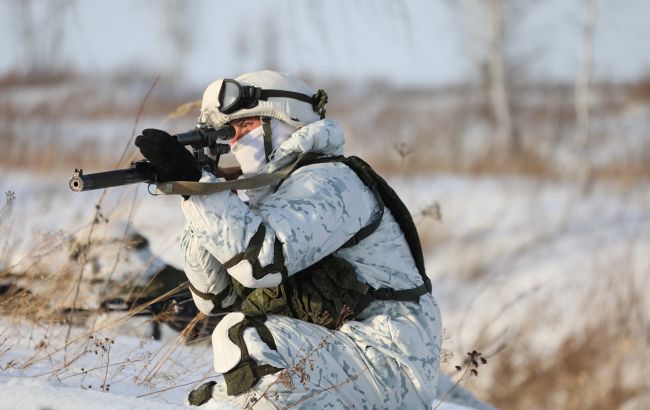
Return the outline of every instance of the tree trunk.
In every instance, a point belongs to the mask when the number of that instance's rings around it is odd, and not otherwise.
[[[502,142],[512,151],[519,151],[520,145],[513,130],[505,78],[503,51],[503,30],[502,21],[501,0],[490,0],[489,5],[490,41],[489,45],[488,68],[490,97],[490,101],[496,126],[497,138]]]
[[[576,113],[577,142],[586,156],[588,150],[590,130],[590,114],[589,109],[590,101],[590,88],[593,66],[593,51],[594,29],[596,13],[596,7],[595,0],[583,0],[584,12],[582,30],[582,38],[581,61],[580,68],[576,80],[574,95],[574,102]]]

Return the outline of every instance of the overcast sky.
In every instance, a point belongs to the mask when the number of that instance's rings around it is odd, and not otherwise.
[[[480,52],[468,36],[467,27],[478,27],[487,18],[480,14],[469,19],[461,5],[472,2],[467,0],[357,0],[306,1],[302,0],[192,1],[185,7],[168,8],[172,1],[134,0],[95,1],[91,0],[5,0],[0,5],[0,72],[23,69],[34,59],[46,67],[71,67],[84,72],[140,70],[205,84],[216,78],[260,69],[269,64],[286,71],[359,80],[379,76],[395,83],[436,84],[465,80],[475,74],[472,53]],[[534,77],[573,80],[579,65],[581,0],[508,1],[519,9],[506,8],[510,23],[508,54]],[[595,73],[598,78],[620,80],[631,79],[650,72],[650,49],[646,43],[650,36],[650,0],[599,0],[595,42]],[[181,47],[174,42],[170,27],[185,35],[187,46]],[[31,12],[33,32],[26,31],[25,9]]]

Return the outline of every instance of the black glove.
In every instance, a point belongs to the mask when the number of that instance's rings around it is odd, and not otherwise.
[[[142,154],[154,167],[158,176],[158,182],[177,181],[198,181],[202,174],[191,153],[171,135],[164,131],[156,129],[145,129],[135,140],[135,144],[140,150]]]

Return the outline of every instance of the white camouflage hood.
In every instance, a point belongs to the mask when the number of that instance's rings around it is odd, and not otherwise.
[[[327,119],[323,119],[309,124],[299,129],[277,147],[272,154],[270,162],[263,167],[259,173],[270,173],[276,171],[295,160],[301,154],[310,152],[333,156],[344,155],[344,146],[345,140],[343,131],[341,127],[337,122]],[[251,204],[254,205],[267,195],[274,191],[274,187],[266,187],[255,189],[247,190],[246,193]]]
[[[292,161],[297,156],[301,154],[310,152],[334,156],[344,154],[344,149],[345,139],[342,127],[335,121],[328,119],[324,119],[309,124],[297,130],[286,140],[279,145],[274,151],[271,156],[271,160],[259,173],[272,172]]]

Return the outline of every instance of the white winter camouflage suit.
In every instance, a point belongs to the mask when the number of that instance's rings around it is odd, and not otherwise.
[[[373,194],[350,168],[340,163],[306,165],[296,171],[274,193],[270,188],[248,191],[249,205],[231,191],[203,196],[192,196],[182,204],[187,223],[181,240],[186,274],[195,288],[202,292],[216,294],[225,289],[233,278],[248,288],[273,287],[280,283],[281,273],[270,273],[258,280],[253,277],[251,264],[245,259],[227,271],[221,263],[246,250],[251,239],[263,223],[266,231],[263,246],[258,258],[262,267],[272,264],[276,237],[281,241],[286,268],[291,276],[333,252],[353,264],[360,279],[374,288],[410,289],[421,285],[422,281],[401,230],[387,208],[377,231],[353,247],[338,249],[371,220],[380,207]],[[277,351],[272,350],[262,341],[254,327],[244,330],[244,339],[251,356],[259,362],[283,369],[293,367],[302,357],[309,356],[305,370],[309,377],[301,382],[299,373],[292,373],[293,389],[278,381],[276,374],[264,376],[248,393],[228,397],[223,381],[215,386],[212,397],[245,406],[254,398],[260,399],[254,408],[285,408],[292,405],[301,408],[430,408],[435,396],[438,379],[441,330],[439,309],[433,296],[426,294],[418,302],[374,301],[354,320],[346,322],[336,331],[289,317],[270,315],[265,323],[275,339]],[[293,160],[298,153],[308,152],[336,155],[343,155],[344,136],[340,126],[331,120],[321,120],[300,128],[275,150],[271,160],[261,172],[270,172]],[[236,364],[239,350],[215,330],[213,341],[215,369],[223,373]],[[213,303],[193,295],[198,308],[206,314],[213,310]],[[222,322],[241,320],[240,313],[230,313]],[[224,309],[237,299],[233,292],[221,305]],[[204,173],[201,181],[219,181],[212,174]]]

